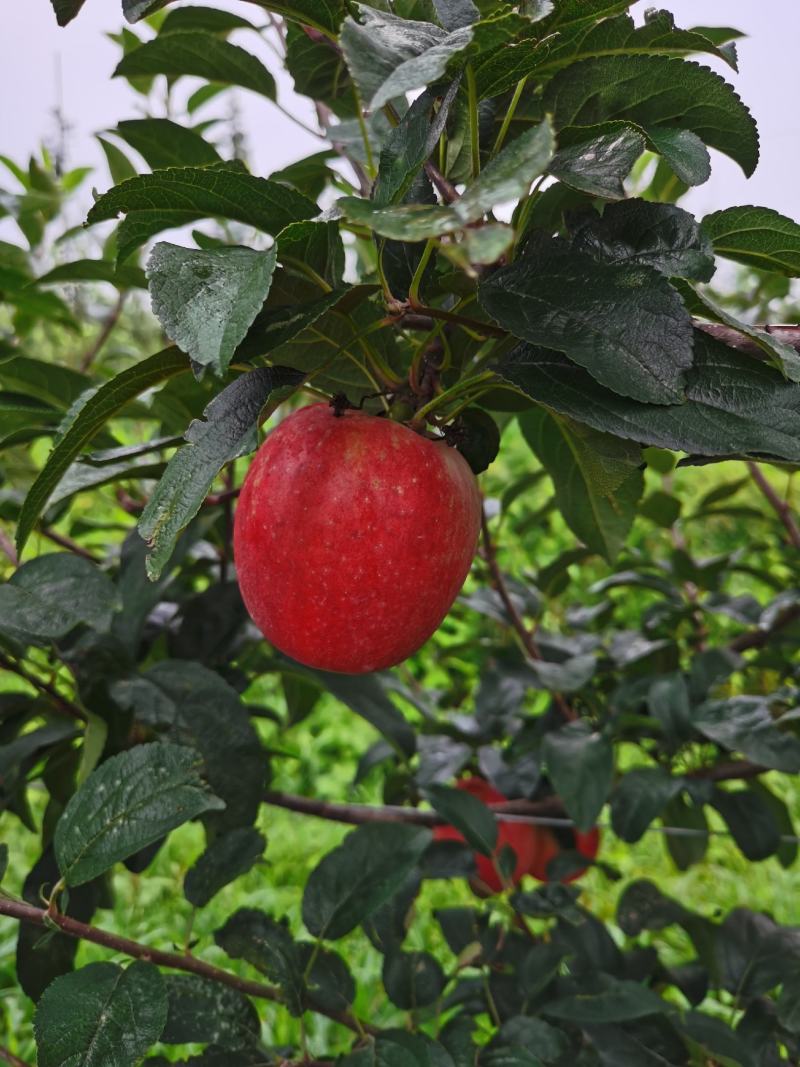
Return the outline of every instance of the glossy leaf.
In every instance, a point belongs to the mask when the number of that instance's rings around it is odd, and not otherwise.
[[[187,872],[184,879],[184,893],[188,901],[195,907],[204,907],[221,889],[250,870],[262,857],[266,843],[263,835],[251,827],[239,827],[217,837],[206,849]]]
[[[461,832],[467,842],[485,856],[491,856],[497,844],[497,836],[498,830],[496,818],[489,808],[476,796],[465,790],[454,789],[440,784],[433,784],[427,788],[425,795],[439,815]]]
[[[543,743],[543,754],[550,777],[569,814],[581,831],[586,832],[593,827],[609,793],[613,771],[613,749],[605,737],[592,729],[586,720],[578,720],[546,734]]]
[[[760,270],[774,270],[793,277],[800,276],[800,225],[789,218],[770,208],[751,206],[727,208],[706,216],[702,221],[703,229],[711,240],[717,254]]]
[[[569,127],[559,133],[559,148],[549,166],[549,173],[570,187],[605,199],[618,200],[626,196],[623,182],[645,148],[645,136],[637,127],[628,123],[603,123],[596,127]]]
[[[692,721],[695,728],[710,739],[730,749],[739,751],[755,762],[793,775],[800,771],[800,740],[790,733],[777,727],[770,714],[768,702],[761,697],[742,695],[720,700],[707,701],[692,711]]]

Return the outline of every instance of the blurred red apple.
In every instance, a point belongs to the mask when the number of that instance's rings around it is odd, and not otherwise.
[[[293,659],[316,668],[355,674],[382,669],[401,662],[424,644],[445,617],[466,578],[475,551],[480,525],[480,497],[475,478],[463,457],[446,443],[428,438],[392,420],[352,410],[337,413],[327,404],[315,404],[291,414],[270,434],[257,453],[244,480],[235,518],[234,553],[240,590],[251,617],[270,642]]]

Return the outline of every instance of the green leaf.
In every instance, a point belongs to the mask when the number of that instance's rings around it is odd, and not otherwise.
[[[86,0],[51,0],[51,4],[56,15],[58,25],[62,27],[65,26],[77,16]]]
[[[156,37],[125,55],[116,67],[113,76],[134,77],[144,75],[164,74],[172,78],[187,75],[203,78],[209,81],[249,89],[272,100],[276,99],[276,89],[273,77],[259,59],[240,47],[212,34],[199,31],[184,31]]]
[[[158,968],[150,963],[137,960],[124,969],[112,963],[91,963],[76,972],[57,978],[46,990],[38,1005],[34,1021],[39,1067],[132,1067],[160,1037],[167,1018],[167,1000],[164,982]]]
[[[198,773],[202,765],[195,750],[166,743],[151,743],[141,745],[112,757],[99,766],[71,798],[56,826],[54,842],[59,869],[67,885],[79,885],[90,880],[185,822],[208,810],[219,810],[224,804],[207,790]]]
[[[603,984],[608,987],[597,993],[587,993],[564,997],[543,1006],[542,1011],[547,1016],[568,1020],[579,1025],[596,1023],[620,1022],[671,1011],[670,1005],[651,990],[638,982],[603,977]]]
[[[476,179],[468,185],[461,196],[453,205],[453,211],[465,222],[475,221],[500,203],[518,199],[528,192],[531,183],[545,171],[553,158],[555,143],[554,133],[549,119],[545,118],[541,123],[530,128],[504,147],[498,155],[488,162]]]
[[[169,0],[122,0],[122,5],[123,13],[127,21],[133,23],[153,13],[166,4]]]
[[[617,907],[616,919],[618,924],[625,934],[630,937],[638,937],[644,930],[659,931],[673,924],[682,922],[688,913],[680,904],[661,893],[657,886],[644,878],[629,884],[620,897]]]
[[[603,434],[539,407],[534,407],[517,417],[523,436],[553,480],[557,507],[575,535],[591,549],[612,563],[621,550],[636,514],[636,506],[643,490],[644,482],[639,448],[610,435]]]
[[[731,207],[708,215],[702,221],[703,229],[710,238],[717,254],[760,270],[777,271],[791,277],[800,276],[800,225],[789,218],[772,209],[755,206]]]
[[[287,367],[257,368],[238,378],[214,398],[204,411],[205,422],[194,421],[186,431],[187,444],[175,453],[142,514],[138,528],[150,550],[147,560],[148,577],[156,580],[172,554],[177,536],[199,510],[214,480],[224,464],[255,447],[254,436],[260,414],[273,391],[296,386],[303,378],[302,374]]]
[[[363,825],[351,832],[338,847],[326,855],[309,876],[304,890],[302,910],[304,924],[314,936],[335,939],[342,937],[371,914],[395,893],[418,862],[431,840],[430,831],[419,827],[400,824]]]
[[[0,845],[0,882],[2,882],[8,867],[8,845],[4,843]]]
[[[758,696],[741,695],[725,699],[707,701],[695,708],[692,714],[692,722],[695,728],[712,741],[734,751],[738,751],[756,763],[791,774],[800,773],[800,740],[788,731],[778,729],[770,713],[768,700]]]
[[[573,248],[599,260],[648,266],[670,278],[676,276],[709,282],[714,270],[714,258],[711,243],[691,214],[672,204],[651,203],[638,199],[630,199],[606,206],[601,217],[592,211],[581,216],[571,226]]]
[[[771,809],[758,794],[747,789],[741,789],[730,791],[715,787],[710,803],[721,815],[728,827],[737,845],[745,857],[752,862],[761,861],[775,854],[780,846],[781,830]]]
[[[168,1000],[168,1013],[165,1027],[160,1039],[165,1044],[181,1044],[191,1042],[212,1043],[226,1049],[237,1050],[253,1046],[260,1038],[260,1020],[252,1002],[240,992],[212,980],[193,974],[168,974],[164,978]]]
[[[449,32],[472,24],[480,18],[480,11],[471,0],[434,0],[434,6],[441,25]]]
[[[125,154],[112,142],[97,135],[97,139],[105,155],[112,182],[116,185],[136,176],[137,170]]]
[[[683,794],[678,794],[670,801],[664,810],[663,819],[665,825],[695,831],[685,835],[667,835],[666,845],[677,868],[682,871],[687,870],[690,866],[703,860],[708,848],[708,823],[703,806],[690,804]]]
[[[541,239],[529,244],[520,260],[491,274],[479,287],[479,301],[488,314],[509,332],[524,340],[566,353],[570,360],[586,368],[595,380],[625,397],[658,404],[680,403],[684,395],[685,372],[692,364],[692,327],[680,297],[664,278],[646,266],[598,263],[588,256],[572,250],[560,239]]]
[[[751,175],[758,161],[758,134],[752,117],[731,86],[710,69],[691,62],[660,55],[593,57],[573,64],[556,75],[545,88],[543,103],[545,110],[553,114],[556,129],[577,125],[590,125],[613,119],[629,120],[649,131],[660,127],[689,129],[707,145],[727,154],[739,164],[747,176]]]
[[[8,585],[0,587],[0,593],[10,589],[22,595],[17,609],[19,616],[1,620],[3,628],[7,623],[22,630],[29,628],[32,634],[58,637],[82,622],[98,631],[105,632],[110,628],[113,612],[119,608],[119,599],[113,582],[98,566],[79,556],[62,552],[42,555],[24,564],[11,576]],[[38,603],[41,615],[37,626],[35,617]]]
[[[618,200],[625,197],[623,182],[646,146],[644,134],[633,124],[617,122],[591,127],[569,127],[561,131],[558,138],[559,150],[554,156],[548,169],[550,174],[572,188],[607,199]]]
[[[250,870],[262,857],[266,843],[263,835],[251,827],[239,827],[219,836],[210,843],[186,874],[184,880],[184,894],[193,907],[203,908],[221,889]]]
[[[245,336],[269,293],[277,258],[277,245],[265,252],[235,246],[205,250],[188,249],[162,242],[155,246],[148,261],[147,270],[153,309],[167,335],[200,366],[211,366],[218,376],[224,375],[236,349]]]
[[[497,845],[498,828],[496,819],[492,811],[477,797],[466,791],[439,784],[431,784],[423,793],[437,812],[451,825],[461,832],[468,843],[485,856],[491,856]]]
[[[429,953],[420,951],[414,952],[395,951],[384,956],[382,979],[388,997],[399,1009],[412,1011],[429,1006],[435,1002],[442,992],[446,982],[446,977],[436,958]]]
[[[279,985],[284,995],[287,1007],[291,1014],[299,1017],[306,1007],[306,984],[299,949],[290,932],[286,920],[276,921],[264,913],[254,909],[244,908],[237,911],[214,935],[216,943],[232,958],[244,959]]]
[[[585,371],[569,363],[561,354],[520,344],[500,365],[500,374],[538,402],[596,429],[644,444],[706,456],[763,456],[800,463],[800,387],[786,381],[772,369],[717,342],[701,332],[695,332],[694,365],[687,376],[686,403],[667,406],[641,404],[601,388]]]
[[[216,149],[197,132],[165,118],[146,118],[120,121],[112,132],[116,134],[139,153],[153,170],[174,166],[183,167],[219,162],[220,157]],[[201,9],[212,13],[214,9]]]
[[[549,776],[567,811],[580,831],[586,832],[593,827],[610,791],[614,762],[613,747],[603,735],[593,730],[586,720],[577,720],[546,734],[543,741],[542,750]]]
[[[17,549],[21,553],[38,519],[65,471],[107,421],[131,400],[147,389],[188,369],[188,362],[185,355],[175,348],[168,348],[121,373],[98,389],[81,408],[49,456],[45,465],[34,482],[25,499],[18,522],[16,539]]]
[[[35,284],[40,285],[89,281],[107,281],[122,290],[130,288],[147,288],[147,283],[144,271],[134,265],[116,265],[107,260],[82,259],[57,266],[35,280]]]
[[[624,841],[634,843],[638,841],[672,798],[680,792],[683,784],[680,779],[672,778],[660,767],[634,768],[623,776],[611,797],[611,821],[614,832]]]
[[[518,1015],[504,1021],[498,1033],[480,1056],[480,1067],[534,1067],[543,1062],[548,1064],[558,1061],[569,1051],[570,1041],[565,1033],[541,1019]]]
[[[238,29],[256,29],[253,23],[234,13],[214,8],[187,5],[177,9],[170,10],[166,15],[158,30],[160,36],[175,32],[198,31],[221,34],[226,34]]]
[[[648,138],[653,148],[658,152],[677,178],[687,186],[697,186],[707,181],[711,173],[711,165],[709,151],[698,135],[691,130],[663,126],[655,127],[651,126],[648,130]]]
[[[158,171],[131,179],[100,196],[86,217],[89,225],[117,217],[121,213],[128,215],[118,230],[118,260],[124,260],[151,237],[165,229],[186,224],[208,217],[227,218],[275,235],[291,223],[317,214],[317,205],[287,186],[232,169],[212,167],[206,168],[181,167]]]

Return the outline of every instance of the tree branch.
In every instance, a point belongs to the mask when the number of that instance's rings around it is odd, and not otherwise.
[[[761,648],[770,642],[774,634],[800,618],[800,605],[796,605],[785,608],[778,616],[769,628],[750,630],[733,639],[728,645],[728,649],[734,652],[741,652],[756,648]]]
[[[755,356],[764,361],[764,352],[757,343],[734,328],[724,325],[705,322],[694,319],[693,326],[712,336],[726,345],[746,354]],[[755,327],[774,336],[780,341],[800,351],[800,325],[792,324],[760,324]]]
[[[491,575],[493,585],[505,607],[512,626],[519,636],[525,650],[532,660],[542,659],[534,638],[514,604],[506,586],[504,577],[497,562],[496,551],[489,530],[485,507],[481,508],[481,525],[484,547],[484,556]],[[553,693],[553,699],[565,719],[572,721],[578,717],[561,693]]]
[[[3,1061],[13,1067],[30,1067],[27,1063],[13,1054],[6,1048],[0,1047],[0,1061]]]
[[[48,696],[62,712],[81,722],[86,722],[86,715],[81,707],[61,694],[49,683],[29,673],[22,665],[15,662],[0,652],[0,666],[14,673],[42,694]]]
[[[66,549],[72,553],[93,563],[101,562],[89,551],[70,538],[46,527],[39,527],[38,532],[47,539],[60,546]]]
[[[458,200],[459,195],[455,187],[441,172],[431,161],[425,163],[424,170],[446,203],[450,204]]]
[[[161,966],[194,974],[226,985],[252,997],[278,1003],[284,1003],[280,989],[243,978],[208,963],[194,956],[162,951],[96,927],[90,926],[68,916],[52,912],[48,918],[48,924],[55,924],[63,933],[75,938],[93,943],[133,958],[145,960]],[[46,910],[21,902],[0,897],[0,914],[39,926],[45,926]],[[314,1003],[311,997],[310,1009],[356,1032],[375,1032],[369,1025],[358,1022],[349,1012],[331,1012]]]
[[[800,527],[797,522],[788,503],[779,496],[756,462],[748,461],[746,465],[752,478],[775,512],[788,533],[789,541],[795,549],[800,550]]]

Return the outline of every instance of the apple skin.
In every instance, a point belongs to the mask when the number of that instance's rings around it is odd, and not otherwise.
[[[514,851],[518,860],[510,880],[515,886],[535,861],[537,844],[533,828],[527,824],[512,822],[498,817],[498,835],[495,856],[508,844]],[[477,879],[473,879],[473,888],[480,896],[502,892],[503,886],[492,859],[476,852]],[[467,791],[487,805],[504,802],[508,799],[480,776],[470,776],[459,779],[455,784],[456,788]],[[434,827],[434,840],[449,840],[464,841],[463,835],[452,825]]]
[[[250,615],[265,637],[283,653],[310,667],[357,675],[396,665],[418,650],[438,627],[464,583],[475,552],[480,525],[481,501],[475,477],[463,457],[446,443],[431,440],[394,421],[353,410],[338,414],[327,404],[313,404],[290,415],[265,439],[245,477],[235,517],[234,551],[239,587]]]

